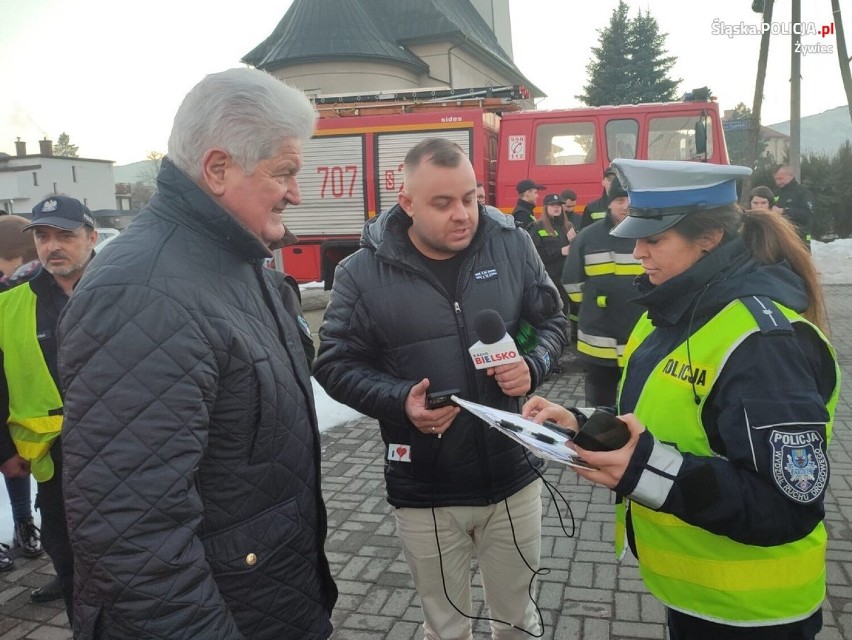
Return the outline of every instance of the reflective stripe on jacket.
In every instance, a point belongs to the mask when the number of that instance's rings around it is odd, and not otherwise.
[[[651,592],[669,607],[708,620],[740,626],[761,626],[787,623],[806,618],[819,608],[825,593],[825,566],[826,532],[822,522],[800,540],[774,546],[747,545],[691,525],[674,516],[630,502],[628,507],[642,577]],[[659,361],[643,388],[634,412],[658,441],[674,443],[681,452],[702,456],[714,456],[701,420],[703,407],[730,354],[750,335],[761,330],[754,316],[742,301],[734,300],[692,336]],[[629,357],[655,329],[646,315],[641,318],[629,340],[625,354],[628,363],[623,376],[629,375]],[[826,435],[829,439],[838,392],[836,385],[827,407],[830,421],[826,424]],[[624,544],[623,508],[616,515],[616,545]],[[790,322],[807,322],[792,310],[775,304]],[[689,394],[672,393],[682,387],[692,388]],[[834,357],[834,351],[819,330],[811,325],[828,346]],[[700,401],[693,403],[693,393]]]
[[[575,237],[566,260],[562,279],[570,300],[580,304],[578,316],[577,350],[582,355],[596,364],[607,366],[623,366],[621,354],[635,322],[642,313],[641,307],[629,301],[638,295],[633,285],[635,278],[643,273],[642,267],[632,255],[635,241],[610,235],[613,224],[609,217],[584,229]]]
[[[48,452],[54,440],[59,436],[62,426],[62,399],[46,363],[37,337],[36,318],[37,297],[29,285],[24,284],[0,295],[0,349],[3,353],[4,371],[9,391],[9,414],[8,425],[12,439],[19,455],[30,462],[32,474],[38,482],[45,482],[53,477],[54,470],[53,461]]]

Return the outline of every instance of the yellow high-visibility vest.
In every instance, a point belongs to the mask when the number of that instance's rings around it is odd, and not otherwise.
[[[59,436],[62,426],[62,399],[47,365],[37,338],[36,313],[37,297],[27,282],[0,295],[0,349],[3,353],[4,371],[9,393],[9,411],[8,428],[19,455],[30,462],[32,475],[39,483],[53,478],[54,466],[49,450],[54,440]]]
[[[820,607],[825,595],[825,567],[826,531],[822,522],[800,540],[769,547],[745,544],[689,524],[672,515],[652,510],[630,501],[629,510],[641,575],[648,589],[667,606],[700,618],[737,626],[762,626],[787,623],[806,618]],[[703,407],[731,352],[750,335],[761,330],[752,312],[740,300],[732,302],[689,338],[689,356],[685,341],[658,363],[646,381],[633,412],[657,440],[674,443],[680,451],[697,455],[714,456],[701,421]],[[788,308],[775,304],[789,321],[808,323],[825,342],[835,360],[837,384],[827,405],[829,419],[825,435],[830,439],[840,380],[835,352],[819,329]],[[645,313],[636,326],[625,349],[627,362],[622,381],[629,375],[629,357],[655,329]],[[623,552],[625,537],[625,504],[616,507],[616,542],[618,551]],[[682,363],[679,375],[672,375],[670,362]],[[692,385],[701,402],[696,405]]]

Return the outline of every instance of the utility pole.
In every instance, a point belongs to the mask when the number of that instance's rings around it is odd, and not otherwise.
[[[835,24],[837,52],[840,65],[840,71],[847,99],[847,107],[850,112],[850,119],[852,119],[852,73],[850,73],[850,58],[847,52],[841,13],[839,5],[839,0],[831,0],[833,20]]]
[[[801,182],[800,169],[801,165],[800,148],[800,127],[801,123],[800,108],[801,74],[801,64],[799,51],[801,44],[801,34],[795,31],[801,32],[801,0],[792,0],[791,32],[791,82],[790,105],[790,138],[789,165],[797,181]]]
[[[748,133],[748,151],[749,167],[754,169],[756,164],[758,146],[760,137],[762,102],[767,66],[771,29],[765,28],[761,36],[761,40],[753,100],[752,116]],[[774,0],[763,0],[762,24],[771,26]],[[748,206],[748,199],[752,184],[752,176],[750,175],[744,179],[741,200],[744,206]]]

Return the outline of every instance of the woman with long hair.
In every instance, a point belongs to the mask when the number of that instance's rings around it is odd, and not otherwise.
[[[823,501],[829,474],[827,451],[841,379],[834,352],[828,340],[823,298],[814,265],[790,222],[770,211],[741,211],[736,205],[735,179],[751,172],[744,167],[617,159],[613,165],[629,191],[630,215],[612,234],[637,240],[633,256],[640,261],[645,273],[637,279],[638,303],[647,309],[628,340],[616,408],[629,436],[626,446],[613,451],[594,451],[573,447],[595,469],[577,470],[582,477],[612,489],[618,498],[615,540],[620,549],[625,542],[637,557],[644,584],[667,606],[670,639],[812,639],[821,628],[825,581],[826,536]],[[575,407],[567,409],[535,397],[524,406],[524,414],[540,422],[547,419],[580,431],[592,411]]]
[[[559,194],[553,193],[545,196],[543,203],[544,211],[541,217],[526,228],[549,276],[555,285],[563,302],[563,312],[568,315],[570,306],[568,296],[562,283],[562,273],[571,240],[576,234],[562,206],[565,202]]]

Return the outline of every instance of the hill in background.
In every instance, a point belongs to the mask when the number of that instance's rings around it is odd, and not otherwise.
[[[801,118],[800,137],[800,148],[803,153],[811,152],[833,156],[846,139],[852,142],[852,119],[851,121],[848,106],[844,105],[817,114]],[[790,122],[786,121],[781,123],[765,125],[788,136],[790,132]]]
[[[116,183],[122,183],[133,184],[141,182],[156,188],[156,167],[154,162],[150,160],[144,160],[120,166],[113,166],[114,179]]]

